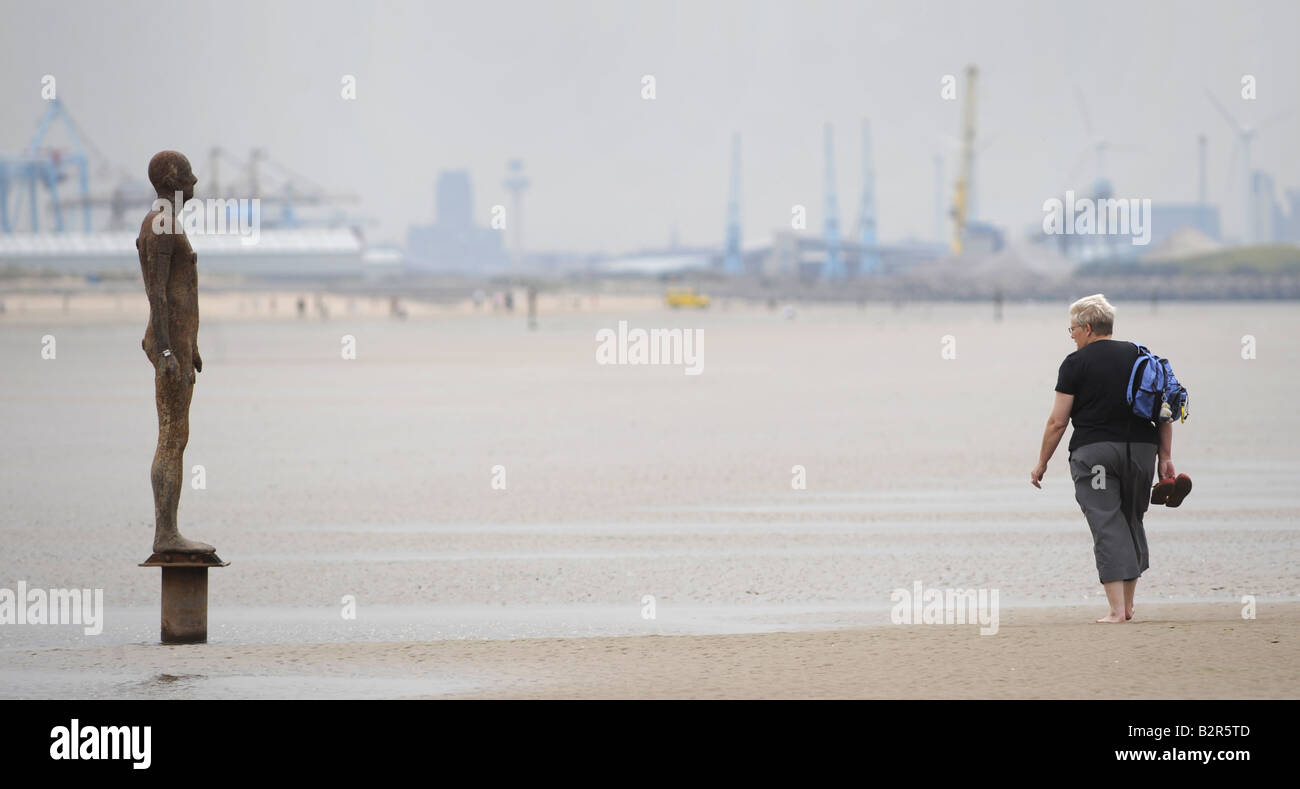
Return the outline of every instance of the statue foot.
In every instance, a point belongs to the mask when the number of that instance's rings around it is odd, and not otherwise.
[[[153,552],[158,553],[183,553],[192,554],[215,553],[215,548],[205,543],[187,539],[177,534],[156,537],[153,546]]]

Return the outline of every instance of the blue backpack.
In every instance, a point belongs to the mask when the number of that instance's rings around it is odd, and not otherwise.
[[[1126,396],[1128,403],[1135,415],[1158,425],[1178,418],[1180,422],[1187,419],[1188,392],[1178,381],[1168,360],[1155,355],[1144,346],[1134,343],[1140,352],[1132,368]]]

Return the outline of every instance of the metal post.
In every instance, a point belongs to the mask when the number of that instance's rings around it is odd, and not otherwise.
[[[229,566],[229,562],[223,562],[215,553],[196,554],[155,553],[139,567],[161,567],[161,641],[165,644],[207,643],[208,568]]]

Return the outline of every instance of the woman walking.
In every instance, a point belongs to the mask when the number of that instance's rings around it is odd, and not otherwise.
[[[1068,332],[1078,348],[1060,364],[1054,405],[1043,436],[1038,464],[1031,473],[1031,483],[1038,488],[1068,423],[1073,422],[1074,430],[1068,445],[1070,469],[1077,500],[1092,532],[1097,570],[1109,604],[1109,614],[1097,622],[1122,623],[1132,618],[1136,581],[1150,566],[1142,514],[1147,510],[1158,457],[1161,480],[1176,476],[1171,456],[1172,426],[1168,421],[1158,426],[1135,415],[1126,399],[1126,388],[1139,352],[1136,344],[1112,340],[1115,309],[1102,294],[1082,298],[1070,306]]]

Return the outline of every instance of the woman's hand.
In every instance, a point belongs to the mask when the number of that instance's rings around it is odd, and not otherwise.
[[[1046,471],[1046,464],[1040,462],[1031,472],[1031,482],[1037,489],[1042,487],[1040,483]]]
[[[1170,479],[1175,477],[1176,473],[1171,457],[1160,460],[1158,467],[1158,480]]]

